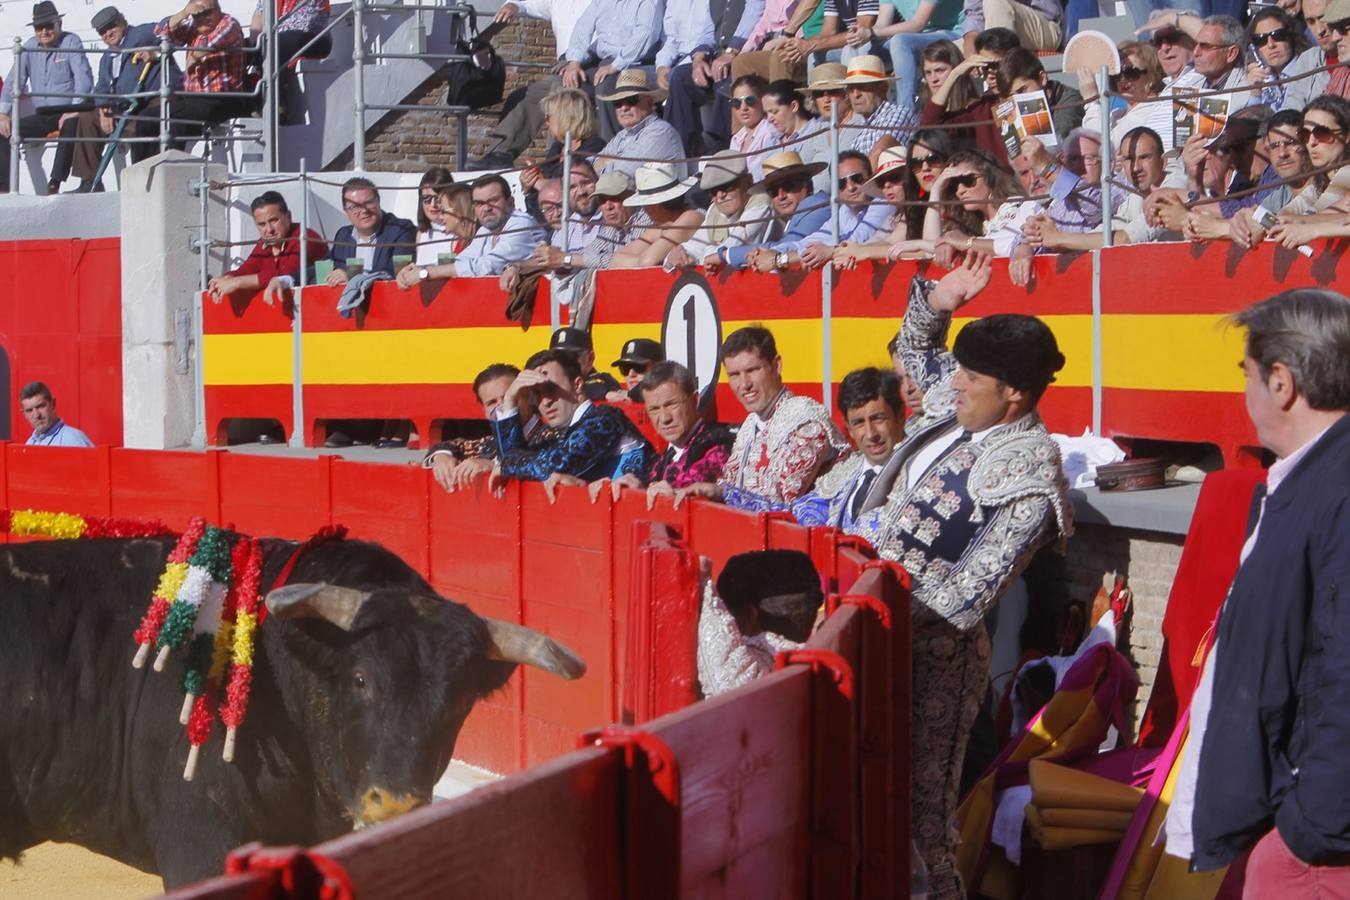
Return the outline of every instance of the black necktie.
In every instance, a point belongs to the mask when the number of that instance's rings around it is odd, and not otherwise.
[[[856,490],[852,501],[850,510],[852,518],[856,520],[860,513],[864,501],[870,489],[878,474],[875,469],[869,467],[864,474],[860,484]]]

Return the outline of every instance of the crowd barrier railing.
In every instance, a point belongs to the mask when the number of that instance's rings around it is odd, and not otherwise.
[[[1231,245],[1157,244],[1035,258],[1032,285],[1019,289],[1007,279],[1005,262],[996,260],[993,284],[960,313],[954,328],[985,314],[1014,310],[1040,316],[1053,331],[1068,361],[1040,405],[1051,430],[1076,435],[1087,429],[1111,438],[1215,444],[1231,466],[1259,459],[1258,444],[1243,410],[1240,331],[1224,324],[1227,316],[1274,293],[1295,287],[1335,286],[1340,260],[1337,241],[1310,259],[1271,244],[1247,252]],[[210,439],[223,443],[225,423],[234,418],[272,418],[309,444],[320,443],[326,419],[407,417],[426,442],[440,437],[439,421],[482,418],[470,388],[475,373],[493,362],[520,362],[548,344],[546,328],[524,331],[500,315],[504,297],[493,279],[456,279],[403,292],[390,283],[374,284],[368,305],[350,319],[336,314],[337,288],[311,287],[301,292],[303,330],[283,307],[266,306],[258,297],[234,296],[219,304],[204,302],[204,405]],[[656,269],[608,270],[597,273],[591,330],[602,368],[626,340],[644,336],[663,342],[668,357],[691,365],[714,415],[722,421],[740,421],[741,409],[721,377],[717,348],[730,330],[757,321],[774,330],[784,361],[784,379],[794,390],[828,401],[845,373],[863,365],[889,365],[885,345],[898,328],[914,273],[941,274],[929,263],[901,261],[837,272],[827,330],[820,273],[666,272]]]

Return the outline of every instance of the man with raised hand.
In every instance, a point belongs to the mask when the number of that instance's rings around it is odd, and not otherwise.
[[[988,686],[991,641],[983,619],[1041,547],[1071,534],[1069,501],[1058,450],[1037,413],[1038,401],[1065,362],[1048,327],[1035,317],[1017,314],[991,315],[965,326],[948,352],[945,341],[953,312],[968,303],[990,282],[991,264],[987,256],[968,253],[964,262],[937,282],[914,277],[897,347],[906,369],[924,390],[924,411],[873,482],[850,531],[868,538],[883,558],[903,564],[913,580],[912,833],[929,872],[930,897],[951,900],[964,896],[955,865],[952,817],[956,811],[963,759],[973,723]]]
[[[749,414],[739,430],[730,456],[718,481],[694,483],[676,492],[676,506],[690,495],[719,500],[737,508],[756,510],[782,507],[810,490],[819,474],[849,447],[822,404],[812,398],[794,395],[783,383],[782,364],[772,332],[760,325],[746,326],[730,334],[722,345],[722,363],[733,392]]]

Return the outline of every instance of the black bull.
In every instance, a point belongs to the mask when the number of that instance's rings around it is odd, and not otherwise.
[[[223,729],[217,721],[192,783],[182,777],[188,742],[178,717],[182,700],[180,652],[161,673],[131,668],[135,629],[162,572],[171,541],[139,539],[47,542],[0,547],[0,860],[46,840],[72,842],[162,877],[170,887],[220,873],[227,851],[247,841],[309,845],[429,801],[434,784],[447,765],[459,731],[475,701],[502,686],[518,662],[529,662],[570,679],[585,671],[582,661],[540,634],[478,617],[465,606],[444,600],[411,568],[384,548],[354,540],[322,544],[302,553],[286,586],[268,595],[269,616],[256,635],[252,696],[232,765],[219,758]],[[263,586],[271,585],[296,544],[265,540]]]

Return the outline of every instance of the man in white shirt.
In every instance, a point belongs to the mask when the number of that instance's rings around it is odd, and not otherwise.
[[[460,277],[500,276],[509,264],[529,257],[537,244],[547,241],[546,230],[525,212],[516,210],[508,183],[499,175],[487,175],[475,180],[472,189],[472,200],[479,227],[468,247],[451,263],[433,266],[411,267],[399,275],[399,285],[405,289],[424,281]]]

